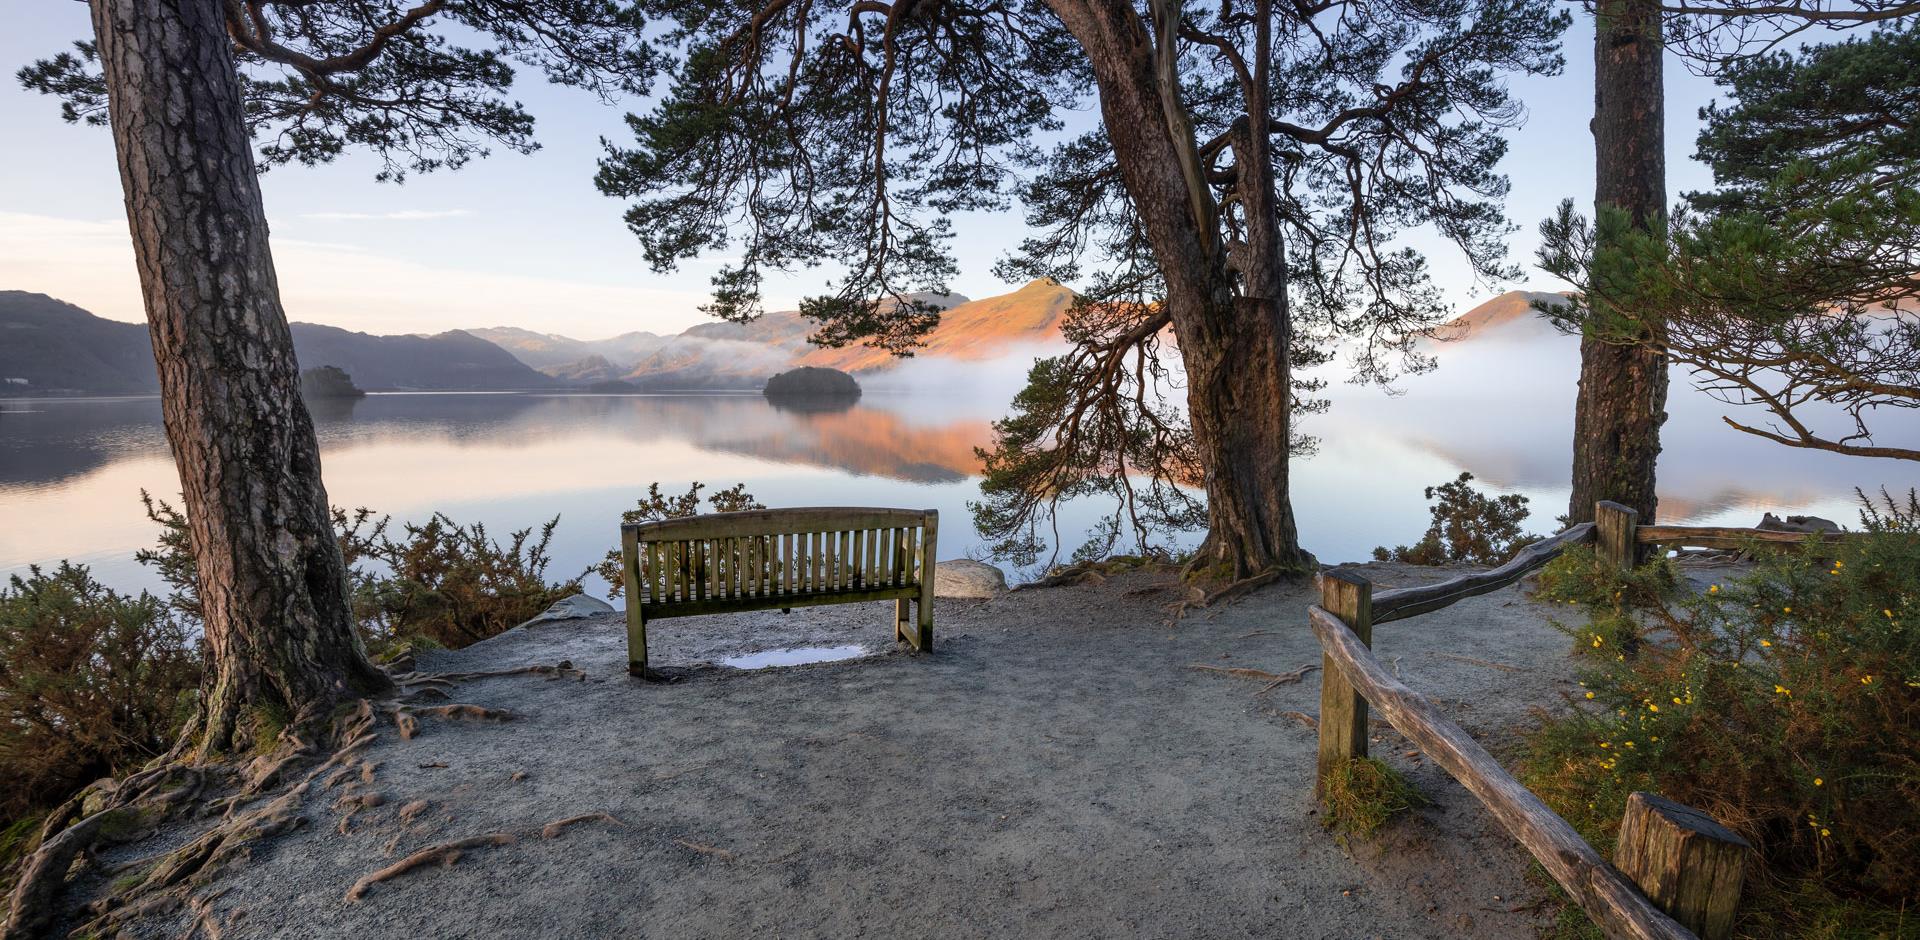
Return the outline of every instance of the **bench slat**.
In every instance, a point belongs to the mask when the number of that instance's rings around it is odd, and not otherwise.
[[[781,532],[808,533],[895,526],[918,526],[924,523],[924,511],[849,507],[820,507],[816,508],[759,510],[711,514],[623,525],[636,529],[643,539],[657,541],[682,540],[765,534]]]

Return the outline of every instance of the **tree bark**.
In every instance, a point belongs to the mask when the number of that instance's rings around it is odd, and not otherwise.
[[[268,229],[220,0],[93,0],[93,23],[109,94],[109,112],[161,388],[165,428],[179,471],[198,575],[208,661],[193,744],[202,757],[243,744],[258,727],[325,718],[336,704],[389,686],[387,678],[369,662],[352,626],[345,567],[332,528],[312,422],[298,392],[298,370],[268,244]]]
[[[1596,10],[1595,85],[1596,206],[1624,208],[1642,230],[1658,225],[1665,212],[1662,23],[1658,0],[1601,0]],[[1635,346],[1615,346],[1583,336],[1581,373],[1576,408],[1569,522],[1593,521],[1596,502],[1609,499],[1637,510],[1644,524],[1656,520],[1656,466],[1668,386],[1667,363],[1663,355]]]
[[[1095,74],[1103,119],[1123,182],[1160,269],[1166,291],[1164,299],[1187,375],[1189,414],[1205,476],[1210,531],[1197,556],[1198,565],[1233,580],[1278,570],[1306,571],[1313,557],[1301,549],[1290,502],[1288,465],[1292,412],[1286,279],[1263,134],[1243,137],[1236,162],[1243,174],[1238,187],[1247,221],[1247,242],[1240,246],[1238,290],[1217,227],[1203,229],[1201,219],[1212,219],[1212,206],[1197,205],[1188,167],[1200,164],[1189,151],[1198,147],[1166,97],[1152,41],[1132,6],[1112,0],[1051,0],[1050,7],[1084,48]],[[1264,123],[1265,103],[1254,100],[1249,106]]]

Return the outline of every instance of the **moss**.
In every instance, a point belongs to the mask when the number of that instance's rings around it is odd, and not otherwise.
[[[288,726],[290,717],[284,705],[270,702],[257,704],[248,708],[247,713],[248,723],[252,730],[252,741],[254,752],[267,753],[274,749],[282,733]]]
[[[1346,845],[1353,837],[1370,838],[1395,816],[1414,808],[1429,805],[1430,801],[1402,775],[1376,758],[1355,758],[1333,769],[1324,782],[1320,799],[1326,808],[1321,821]]]
[[[13,821],[0,830],[0,870],[7,870],[19,859],[23,857],[37,847],[37,838],[42,821],[39,817],[29,816]]]

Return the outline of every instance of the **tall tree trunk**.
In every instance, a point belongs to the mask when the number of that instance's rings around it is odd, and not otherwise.
[[[1596,206],[1625,209],[1641,229],[1658,224],[1665,212],[1662,23],[1658,0],[1601,0],[1596,11],[1595,86]],[[1570,522],[1592,521],[1597,500],[1613,500],[1638,510],[1642,524],[1654,521],[1657,501],[1655,486],[1660,427],[1666,419],[1667,363],[1663,355],[1633,346],[1615,346],[1583,337],[1581,374],[1576,408]]]
[[[1210,529],[1197,561],[1231,579],[1279,569],[1305,571],[1313,558],[1301,549],[1290,502],[1288,463],[1292,421],[1289,342],[1284,269],[1272,207],[1271,176],[1245,180],[1241,188],[1269,187],[1247,214],[1271,225],[1273,238],[1255,245],[1237,292],[1212,210],[1192,182],[1195,143],[1184,123],[1152,41],[1131,5],[1117,0],[1051,0],[1049,6],[1084,48],[1095,73],[1103,119],[1123,182],[1165,282],[1167,306],[1187,376],[1189,414],[1205,475]],[[1156,8],[1165,29],[1166,9]]]
[[[339,702],[389,686],[353,633],[344,563],[332,529],[312,422],[298,392],[298,368],[268,246],[268,229],[220,0],[92,0],[93,23],[109,95],[110,117],[162,394],[164,422],[181,480],[204,610],[208,663],[195,742],[202,755],[230,749],[263,723],[324,719]]]

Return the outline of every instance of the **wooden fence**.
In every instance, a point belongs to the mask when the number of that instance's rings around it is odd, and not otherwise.
[[[1633,509],[1601,501],[1594,522],[1575,525],[1553,537],[1526,547],[1504,566],[1431,585],[1373,593],[1371,583],[1353,573],[1334,571],[1321,575],[1321,603],[1307,610],[1324,655],[1316,791],[1338,763],[1366,756],[1369,707],[1477,797],[1500,824],[1533,855],[1608,936],[1638,940],[1682,940],[1699,936],[1714,940],[1730,935],[1750,846],[1700,812],[1648,794],[1634,794],[1624,815],[1613,865],[1426,698],[1398,681],[1372,653],[1372,626],[1432,611],[1513,584],[1578,544],[1593,543],[1603,561],[1629,568],[1652,546],[1738,548],[1761,542],[1792,548],[1813,538],[1833,542],[1844,535],[1815,536],[1750,529],[1638,525]]]

